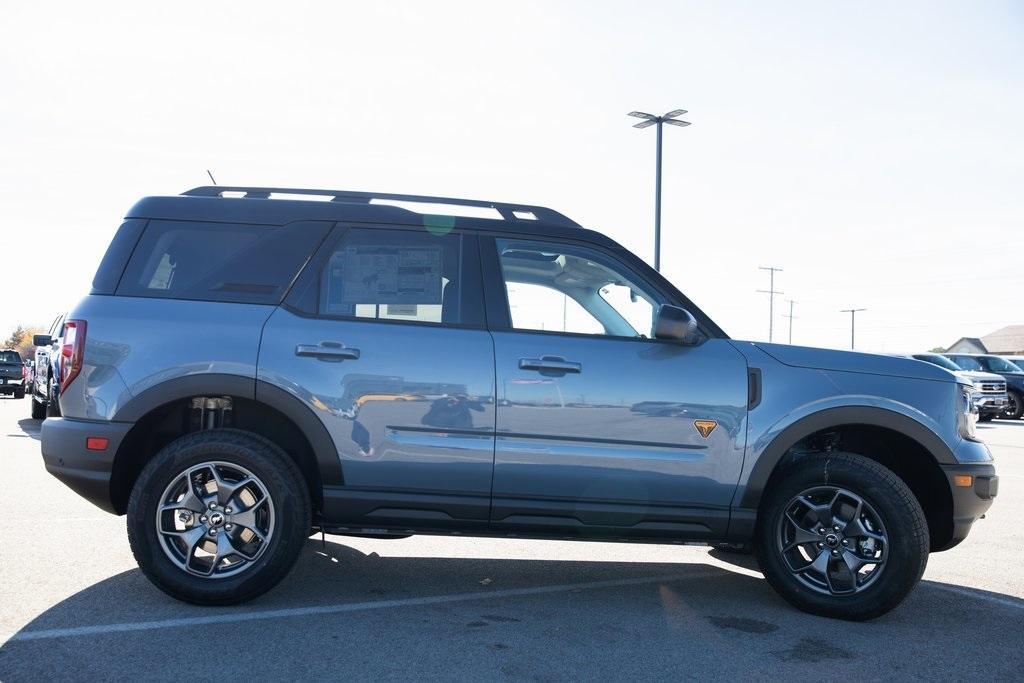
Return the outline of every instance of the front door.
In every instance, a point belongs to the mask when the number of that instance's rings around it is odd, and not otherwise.
[[[325,520],[332,526],[432,529],[487,523],[493,460],[494,401],[493,344],[483,325],[476,238],[456,233],[438,234],[421,229],[353,228],[338,230],[289,297],[289,305],[276,310],[265,327],[260,352],[259,378],[301,398],[324,424],[334,443],[341,471],[340,482],[324,482]]]
[[[747,376],[745,359],[725,339],[709,339],[694,347],[650,338],[656,309],[666,298],[604,249],[566,242],[493,240],[509,309],[508,329],[493,331],[498,395],[492,523],[499,527],[546,525],[579,533],[618,530],[622,535],[712,537],[723,534],[728,520],[728,507],[741,471],[746,430]]]

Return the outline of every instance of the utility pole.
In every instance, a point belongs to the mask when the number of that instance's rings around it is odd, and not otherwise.
[[[789,325],[788,344],[792,345],[792,336],[793,320],[795,316],[793,314],[793,307],[796,302],[793,300],[786,300],[789,304],[789,314],[783,316],[789,319]]]
[[[774,276],[775,272],[781,272],[782,268],[772,267],[759,267],[759,269],[768,271],[770,276],[770,285],[769,290],[757,290],[757,292],[769,294],[769,342],[773,341],[773,325],[774,315],[773,311],[774,297],[777,294],[784,294],[784,292],[774,290]]]
[[[655,270],[660,270],[661,220],[662,153],[662,136],[663,124],[685,127],[691,125],[690,122],[679,120],[675,118],[686,113],[686,110],[677,109],[660,116],[656,116],[645,112],[633,111],[627,115],[645,120],[632,126],[639,129],[647,128],[652,125],[657,125],[656,148],[655,204],[654,266]]]
[[[853,308],[849,309],[843,309],[839,312],[850,313],[851,317],[851,350],[855,349],[855,316],[857,312],[861,312],[867,310],[863,308]]]

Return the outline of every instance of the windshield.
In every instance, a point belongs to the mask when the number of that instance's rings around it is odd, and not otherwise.
[[[15,351],[0,351],[0,363],[7,364],[11,364],[16,363],[20,364],[22,361],[20,355]]]
[[[957,365],[945,357],[935,354],[921,354],[915,355],[913,358],[930,363],[951,371],[958,371],[962,369]]]
[[[984,372],[986,371],[976,359],[968,356],[955,356],[951,359],[963,370]]]
[[[1024,372],[1018,365],[997,356],[989,356],[982,359],[990,372],[1001,373],[1017,373]]]

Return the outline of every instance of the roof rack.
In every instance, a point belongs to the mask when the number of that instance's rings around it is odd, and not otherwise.
[[[272,199],[272,194],[293,195],[308,195],[322,197],[330,197],[332,202],[356,203],[368,204],[375,200],[402,202],[440,204],[486,208],[495,210],[503,220],[510,222],[528,222],[541,221],[566,227],[581,228],[579,224],[559,212],[549,208],[523,204],[513,204],[443,197],[333,190],[230,186],[200,186],[182,193],[183,196],[224,197],[226,193],[248,199]]]

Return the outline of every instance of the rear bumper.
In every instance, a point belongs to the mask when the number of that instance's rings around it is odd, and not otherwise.
[[[968,534],[974,522],[983,516],[991,506],[998,491],[998,478],[995,473],[994,465],[988,464],[968,464],[946,465],[942,468],[946,476],[952,495],[953,511],[953,533],[949,543],[936,550],[946,550],[960,543]],[[972,477],[970,486],[958,486],[955,477],[966,475]]]
[[[77,493],[102,509],[117,514],[111,499],[111,476],[114,458],[118,448],[133,424],[129,423],[98,422],[59,418],[49,418],[43,422],[41,432],[42,455],[47,470]],[[108,439],[108,447],[103,450],[87,450],[85,441],[90,437],[100,437]]]
[[[22,378],[9,378],[5,380],[0,380],[0,392],[11,393],[24,387],[25,385]]]

